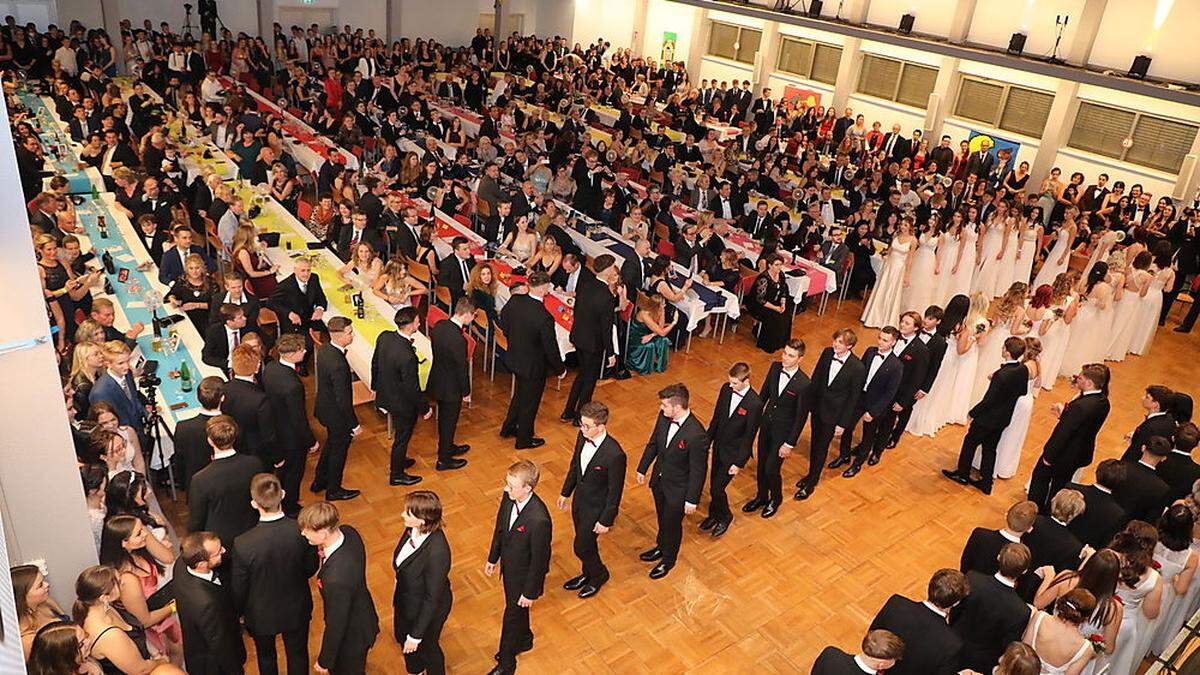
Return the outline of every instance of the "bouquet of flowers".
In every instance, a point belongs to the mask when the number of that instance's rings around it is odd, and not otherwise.
[[[1097,633],[1093,633],[1087,636],[1087,640],[1097,656],[1104,653],[1106,649],[1106,643],[1102,634]]]

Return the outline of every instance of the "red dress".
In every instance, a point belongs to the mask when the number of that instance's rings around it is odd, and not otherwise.
[[[257,298],[264,301],[272,295],[278,283],[277,277],[273,275],[260,276],[256,277],[250,275],[249,271],[245,269],[239,255],[238,262],[239,267],[243,267],[242,272],[246,275],[250,288],[250,292]],[[260,252],[250,253],[254,271],[259,272],[271,269],[271,264],[266,255]]]

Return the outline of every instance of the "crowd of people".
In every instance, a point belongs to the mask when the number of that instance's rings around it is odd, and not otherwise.
[[[76,144],[81,165],[95,167],[152,259],[167,297],[204,336],[203,362],[227,373],[198,383],[199,415],[178,425],[170,468],[154,461],[130,356],[144,325],[118,330],[65,177],[51,175],[35,126],[9,98],[21,184],[27,197],[48,315],[56,331],[83,482],[101,564],[80,574],[71,615],[53,605],[41,569],[13,568],[31,672],[239,672],[245,660],[238,620],[254,638],[261,672],[277,672],[275,636],[282,635],[289,673],[307,671],[312,576],[324,598],[325,622],[317,671],[362,672],[380,622],[366,585],[363,540],[332,503],[360,496],[341,480],[359,425],[346,351],[357,338],[351,317],[330,316],[325,289],[304,256],[282,280],[254,223],[255,211],[208,167],[190,182],[170,125],[193,128],[342,259],[341,280],[361,280],[396,313],[372,349],[373,404],[392,418],[390,485],[416,486],[408,446],[417,421],[438,409],[438,472],[464,468],[470,447],[454,439],[462,406],[471,402],[470,347],[480,311],[508,342],[500,361],[514,376],[514,394],[499,434],[523,450],[545,444],[535,429],[546,380],[567,370],[546,297],[557,293],[575,307],[568,337],[578,366],[561,419],[580,428],[557,507],[570,509],[581,573],[562,585],[582,598],[594,597],[609,579],[597,542],[616,522],[626,475],[626,454],[606,430],[610,410],[592,397],[599,379],[663,372],[689,321],[680,306],[696,284],[735,294],[753,321],[757,347],[779,355],[755,391],[746,363],[732,365],[707,429],[692,412],[686,385],[660,390],[660,411],[635,473],[653,492],[658,537],[640,556],[659,580],[677,565],[685,520],[711,492],[701,531],[719,539],[735,520],[725,489],[756,454],[756,496],[740,509],[770,519],[784,503],[783,465],[809,426],[809,468],[793,498],[809,498],[827,467],[851,479],[910,434],[931,435],[947,424],[971,423],[951,479],[991,493],[994,478],[1016,475],[1036,393],[1066,376],[1077,391],[1037,461],[1028,496],[972,567],[936,572],[925,605],[894,596],[877,617],[857,657],[829,648],[813,672],[1082,672],[1131,674],[1144,653],[1160,650],[1194,609],[1195,434],[1188,397],[1157,385],[1146,390],[1146,415],[1121,463],[1100,463],[1095,487],[1072,482],[1093,460],[1094,440],[1108,413],[1108,362],[1143,353],[1200,266],[1200,210],[1102,176],[1062,179],[1056,168],[1034,190],[1025,162],[944,136],[937,144],[854,114],[753,94],[750,82],[691,81],[682,63],[658,63],[609,46],[514,35],[498,41],[485,30],[461,48],[405,38],[388,46],[371,31],[276,26],[270,40],[224,31],[196,42],[164,25],[122,23],[120,40],[73,22],[67,31],[8,23],[0,29],[0,67],[41,83]],[[404,531],[393,554],[395,630],[410,672],[445,672],[439,637],[451,609],[450,558],[438,495],[421,489],[406,495]],[[550,560],[551,518],[538,494],[539,467],[524,460],[510,466],[485,572],[503,571],[505,610],[495,673],[510,673],[533,644],[529,608],[542,594]],[[791,322],[809,298],[790,289],[806,260],[867,299],[861,322],[880,329],[875,343],[856,356],[856,330],[837,330],[809,373]],[[312,170],[295,159],[285,118],[263,110],[250,93],[264,95],[343,149]],[[150,484],[173,481],[188,493],[187,534],[179,538],[159,509]],[[626,254],[584,255],[576,235],[605,225],[629,244]],[[423,204],[462,219],[485,243],[482,256],[466,235],[443,240]],[[433,369],[423,390],[414,334],[429,333]],[[304,384],[315,369],[314,417],[327,431],[322,444],[310,428]],[[306,458],[321,452],[310,490],[325,499],[301,506]],[[428,318],[441,286],[449,293],[440,322]],[[1088,540],[1068,526],[1081,520],[1104,532]],[[1189,332],[1200,310],[1195,301],[1177,330]],[[501,263],[525,273],[501,280]]]

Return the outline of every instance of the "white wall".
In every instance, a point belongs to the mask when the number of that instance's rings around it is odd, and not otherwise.
[[[1027,39],[1024,52],[1028,55],[1048,55],[1052,52],[1056,34],[1055,18],[1062,13],[1070,18],[1063,33],[1060,54],[1065,52],[1079,23],[1084,0],[1013,0],[1000,2],[986,1],[977,2],[968,38],[969,42],[1006,49],[1012,34],[1016,32],[1026,33]]]
[[[1092,55],[1091,63],[1126,72],[1137,54],[1145,54],[1154,58],[1148,74],[1153,77],[1200,82],[1200,59],[1196,51],[1196,28],[1200,23],[1200,3],[1193,0],[1174,0],[1160,28],[1155,27],[1155,7],[1170,4],[1169,0],[1108,0]]]
[[[574,19],[576,11],[576,3],[562,0],[539,0],[537,8],[537,31],[539,35],[550,37],[557,35],[564,37],[571,41],[574,28]],[[618,3],[612,3],[616,12]]]
[[[631,47],[634,20],[635,0],[575,0],[572,41],[586,46],[601,38],[611,43],[614,49]]]
[[[663,36],[664,32],[676,32],[675,60],[687,62],[689,55],[696,9],[691,6],[667,2],[666,0],[648,0],[645,33],[642,47],[644,55],[657,61],[661,60]],[[614,7],[618,7],[623,3],[631,0],[619,0],[611,3]]]

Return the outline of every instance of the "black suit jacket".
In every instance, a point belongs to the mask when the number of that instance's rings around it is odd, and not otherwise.
[[[301,292],[299,284],[293,273],[279,283],[266,304],[276,313],[282,330],[289,332],[297,332],[303,327],[309,327],[311,316],[316,307],[328,308],[328,302],[321,286],[319,277],[315,274],[310,277],[304,292]],[[301,319],[300,325],[293,325],[288,315],[294,311]]]
[[[811,675],[863,675],[864,671],[860,668],[855,660],[854,655],[848,654],[832,646],[827,646],[819,655],[812,666]]]
[[[318,584],[323,602],[325,628],[317,661],[325,668],[332,668],[338,661],[339,651],[367,652],[372,646],[379,631],[379,620],[366,580],[366,553],[361,535],[350,525],[341,525],[340,530],[344,538],[343,543],[324,560],[318,572]]]
[[[889,132],[884,135],[879,149],[886,151],[894,135],[896,138],[895,143],[892,147],[891,152],[886,155],[888,160],[897,162],[911,154],[909,139],[901,135],[895,134]]]
[[[411,340],[402,336],[396,331],[383,331],[377,340],[371,363],[372,385],[376,393],[375,405],[390,413],[396,414],[415,411],[419,415],[428,409],[420,387],[418,372],[418,356]]]
[[[948,345],[947,339],[935,333],[929,337],[929,341],[925,344],[928,354],[928,365],[924,380],[916,389],[927,394],[931,391],[934,382],[940,370]]]
[[[902,377],[894,400],[907,408],[914,404],[916,391],[921,390],[926,381],[928,375],[930,360],[929,349],[926,344],[919,339],[919,333],[914,333],[911,340],[899,354],[899,358],[902,366]]]
[[[534,379],[545,377],[548,370],[555,374],[562,372],[564,368],[557,342],[554,320],[542,302],[529,295],[514,295],[507,301],[496,322],[508,337],[508,349],[504,356],[505,365],[517,376]]]
[[[971,423],[985,429],[1003,429],[1010,423],[1017,400],[1026,393],[1028,386],[1028,368],[1022,363],[1010,362],[1001,365],[992,375],[989,385],[982,399],[970,411]]]
[[[708,433],[712,448],[713,464],[745,466],[752,453],[754,439],[758,430],[763,404],[761,397],[751,387],[747,387],[743,396],[731,413],[732,389],[727,383],[721,386],[710,422]]]
[[[202,350],[202,361],[206,364],[223,371],[228,372],[230,351],[228,334],[224,322],[216,322],[209,325],[204,332],[204,342]],[[246,328],[238,329],[239,341],[250,331]]]
[[[214,582],[197,577],[189,572],[181,557],[174,563],[172,583],[179,621],[182,629],[184,656],[190,673],[201,675],[226,675],[243,672],[246,653],[239,631],[238,616],[227,588]]]
[[[639,462],[637,472],[644,475],[649,471],[651,488],[661,490],[668,499],[694,504],[699,504],[706,476],[708,439],[705,429],[694,414],[689,414],[668,444],[667,437],[671,421],[660,412]]]
[[[1080,556],[1083,545],[1067,527],[1049,517],[1040,515],[1036,519],[1032,530],[1022,535],[1022,543],[1029,547],[1031,555],[1030,571],[1046,565],[1052,565],[1057,571],[1077,569],[1081,563]]]
[[[976,175],[979,179],[984,180],[988,177],[995,165],[995,158],[990,153],[986,153],[979,151],[972,153],[968,159],[967,166],[967,173]]]
[[[1008,586],[994,576],[972,571],[967,573],[971,593],[951,612],[951,627],[963,642],[961,654],[961,665],[979,672],[989,672],[998,662],[1008,644],[1020,639],[1032,613],[1013,587]]]
[[[396,580],[393,598],[394,620],[394,632],[396,640],[401,643],[410,635],[416,639],[424,639],[426,632],[436,619],[443,623],[450,612],[453,599],[449,577],[451,562],[451,551],[444,530],[440,529],[431,532],[416,550],[397,566],[396,561],[405,545],[409,543],[412,534],[410,529],[405,529],[392,554],[392,564]]]
[[[818,359],[812,375],[812,406],[814,426],[819,425],[840,426],[848,430],[855,422],[858,403],[863,390],[867,373],[866,368],[862,361],[852,353],[848,353],[845,360],[833,381],[829,382],[829,374],[835,355],[832,348],[827,347],[822,352]]]
[[[208,465],[211,460],[211,448],[207,441],[206,424],[213,416],[201,413],[191,418],[178,422],[173,439],[175,447],[174,468],[176,478],[181,482],[183,490],[189,491],[191,480],[195,474]]]
[[[636,255],[631,255],[622,262],[620,274],[622,282],[626,288],[627,296],[631,301],[635,298],[638,291],[641,291],[644,285],[646,276],[646,261],[638,259]]]
[[[1080,395],[1068,403],[1061,414],[1055,427],[1043,448],[1042,459],[1052,465],[1061,463],[1066,467],[1078,468],[1089,465],[1093,459],[1095,448],[1095,440],[1109,413],[1110,405],[1107,397],[1100,393]]]
[[[806,421],[811,407],[812,383],[808,376],[799,367],[780,393],[779,385],[782,374],[782,363],[777,361],[772,363],[759,391],[762,400],[761,427],[764,431],[770,430],[773,439],[779,439],[783,443],[794,446]]]
[[[463,290],[469,279],[464,277],[456,256],[453,253],[439,261],[438,284],[448,287],[454,301],[463,296]],[[474,259],[466,259],[468,274],[475,264]]]
[[[1121,457],[1123,461],[1135,462],[1141,458],[1142,449],[1153,436],[1162,436],[1173,442],[1177,426],[1173,417],[1165,412],[1144,419],[1134,430],[1128,447]]]
[[[888,675],[956,675],[959,671],[962,641],[941,616],[921,603],[894,594],[887,601],[870,625],[870,630],[881,629],[889,630],[901,638],[905,645],[904,657],[888,670]]]
[[[237,447],[240,451],[260,458],[266,466],[273,466],[283,459],[275,434],[276,429],[267,395],[259,384],[247,382],[235,377],[226,383],[222,412],[233,417],[238,424],[240,431]]]
[[[875,376],[868,381],[871,366],[878,352],[877,347],[873,346],[866,349],[862,358],[865,388],[859,397],[856,418],[866,411],[873,418],[879,418],[895,399],[903,376],[903,366],[893,350],[883,361],[876,371]]]
[[[1169,498],[1172,501],[1180,499],[1192,493],[1192,487],[1200,477],[1200,465],[1193,460],[1190,454],[1175,450],[1157,465],[1156,470],[1160,478],[1167,483],[1170,489]]]
[[[552,521],[546,505],[536,493],[532,493],[523,508],[519,511],[510,529],[509,525],[516,503],[506,493],[500,503],[489,551],[488,563],[500,563],[507,595],[517,594],[531,600],[539,598],[543,591],[545,577],[549,569],[552,539]]]
[[[960,571],[964,573],[975,571],[985,575],[995,574],[998,570],[998,562],[997,558],[1001,549],[1006,543],[1013,543],[998,530],[993,530],[977,527],[971,533],[963,549],[960,560]]]
[[[281,453],[295,457],[295,453],[311,448],[316,442],[309,421],[306,409],[306,396],[304,386],[296,370],[277,361],[271,361],[264,365],[262,377],[262,386],[267,396],[271,411],[271,418],[275,424],[275,438],[280,447]]]
[[[450,402],[459,400],[471,392],[467,351],[467,340],[461,329],[452,321],[444,320],[434,325],[430,332],[433,360],[427,386],[428,393],[436,400]]]
[[[1159,475],[1156,470],[1139,461],[1137,462],[1124,462],[1127,468],[1126,480],[1112,492],[1114,497],[1131,519],[1143,520],[1149,523],[1156,523],[1164,508],[1169,505],[1171,488]]]
[[[340,258],[345,262],[349,262],[353,256],[352,245],[353,227],[347,227],[342,229],[339,238],[337,250]],[[358,243],[369,243],[377,253],[385,250],[385,243],[380,232],[368,225],[362,232]]]
[[[316,357],[316,395],[314,413],[319,422],[328,429],[352,429],[358,425],[358,419],[354,410],[351,372],[344,353],[331,343],[322,346],[318,349]]]
[[[250,482],[255,475],[265,470],[260,458],[235,452],[232,456],[214,460],[193,476],[188,495],[189,513],[187,527],[192,532],[207,530],[217,535],[225,546],[229,547],[237,537],[251,528],[257,522],[258,514],[250,505]]]
[[[295,519],[284,517],[274,521],[262,521],[236,539],[234,544],[237,554],[233,559],[232,586],[237,609],[244,616],[246,627],[252,635],[273,635],[306,627],[311,619],[313,604],[308,580],[316,573],[318,566],[316,550],[302,537]]]
[[[586,268],[581,268],[581,279],[577,282],[575,306],[575,319],[570,335],[571,340],[578,351],[596,354],[612,351],[612,329],[616,319],[617,299],[605,283],[591,275],[585,276]]]
[[[258,317],[261,307],[261,301],[254,296],[243,292],[243,301],[240,305],[243,310],[247,320],[244,330],[258,332]],[[225,302],[227,292],[222,289],[213,295],[209,302],[209,310],[210,324],[222,323],[220,316],[219,309]]]
[[[622,496],[627,460],[625,453],[616,439],[607,434],[596,450],[586,467],[581,467],[582,451],[587,440],[580,432],[577,437],[568,471],[560,495],[569,498],[575,495],[572,504],[572,516],[577,528],[584,527],[589,530],[598,522],[606,527],[611,527],[617,517]]]
[[[1085,510],[1068,524],[1068,528],[1081,542],[1097,550],[1106,547],[1113,537],[1130,519],[1113,494],[1104,491],[1093,485],[1068,484],[1067,488],[1079,491],[1085,498]]]

